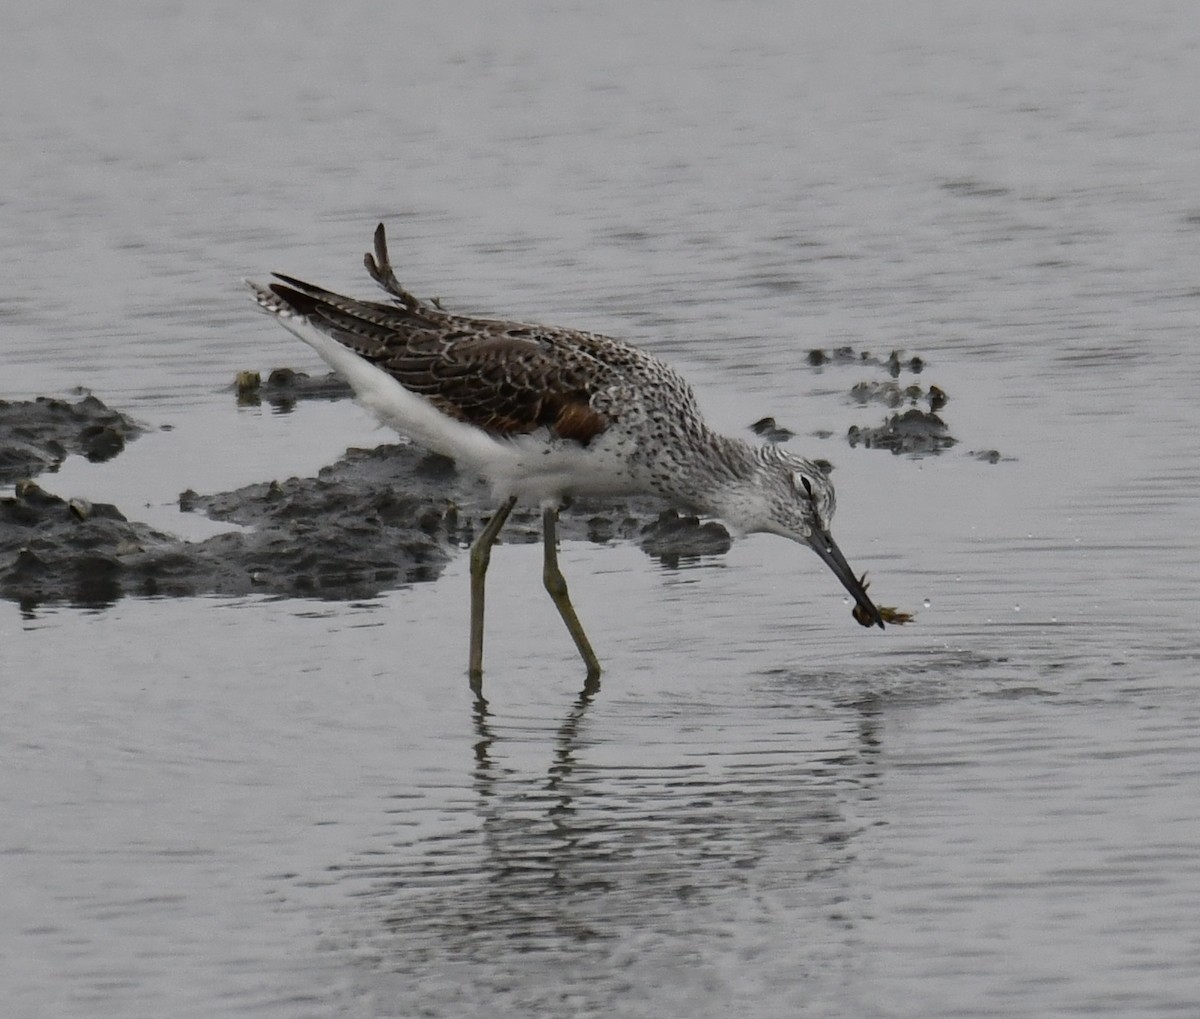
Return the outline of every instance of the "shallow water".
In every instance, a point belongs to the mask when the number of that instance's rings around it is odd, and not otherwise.
[[[238,368],[316,367],[304,348],[255,312],[237,280],[277,268],[369,294],[358,258],[382,217],[404,282],[453,306],[586,326],[643,342],[686,372],[714,421],[732,432],[768,413],[800,433],[793,445],[837,464],[839,543],[882,601],[920,613],[913,627],[864,632],[817,558],[765,536],[740,541],[728,555],[669,568],[629,546],[566,545],[562,565],[607,672],[592,698],[541,586],[537,546],[500,547],[493,561],[485,708],[473,703],[465,681],[466,567],[369,603],[127,599],[102,612],[0,606],[4,709],[0,716],[0,975],[13,1016],[801,1015],[866,1016],[1191,1015],[1200,1004],[1196,598],[1197,259],[1200,239],[1197,9],[1182,3],[891,9],[695,6],[638,11],[469,7],[453,20],[431,8],[254,6],[86,11],[51,2],[10,18],[0,43],[0,122],[9,141],[0,246],[9,281],[0,303],[1,398],[59,395],[80,384],[157,428],[107,465],[70,462],[40,481],[53,492],[117,502],[127,514],[181,533],[210,532],[176,510],[176,495],[306,472],[384,435],[351,405],[305,404],[289,415],[236,407],[227,386]],[[844,445],[845,428],[884,416],[845,397],[863,370],[805,364],[808,348],[918,352],[960,446],[919,461]]]

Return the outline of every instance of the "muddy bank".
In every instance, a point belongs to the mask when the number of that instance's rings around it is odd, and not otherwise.
[[[955,444],[957,440],[949,434],[946,424],[937,414],[913,407],[900,414],[891,415],[880,426],[870,427],[850,426],[848,440],[852,448],[860,444],[868,448],[889,450],[894,453],[937,453]]]
[[[927,370],[927,362],[919,356],[905,356],[902,351],[894,350],[884,357],[846,347],[829,351],[812,349],[807,356],[807,364],[817,370],[863,368],[881,372],[886,378],[860,380],[850,385],[849,400],[864,408],[878,404],[896,412],[887,416],[878,424],[853,424],[844,436],[850,446],[884,450],[897,454],[919,456],[939,454],[959,443],[939,413],[950,400],[949,394],[935,383],[924,387],[919,377]],[[764,418],[750,427],[769,441],[780,441],[792,436],[791,430],[777,424],[773,418]],[[1004,458],[994,449],[976,458],[993,464]],[[831,437],[829,432],[820,432],[820,437]],[[904,381],[905,374],[913,376],[911,381]]]
[[[0,401],[0,484],[11,484],[57,468],[69,454],[81,455],[94,462],[105,461],[121,452],[128,442],[146,430],[130,418],[108,407],[89,393],[75,402],[45,398],[28,401]]]
[[[270,595],[346,599],[369,598],[401,585],[435,579],[450,559],[472,542],[492,511],[486,487],[460,477],[450,460],[396,443],[371,450],[353,450],[314,477],[262,483],[215,495],[181,494],[180,510],[201,513],[239,527],[201,542],[187,542],[127,518],[116,506],[56,497],[29,480],[18,483],[12,496],[0,498],[0,596],[31,608],[50,601],[90,607],[110,605],[123,596]],[[664,561],[725,552],[731,539],[721,526],[683,516],[651,500],[579,502],[563,511],[559,531],[567,540],[633,541]],[[518,506],[502,534],[504,543],[540,540],[539,512]]]
[[[91,395],[74,402],[43,399],[21,403],[0,403],[0,483],[18,482],[12,496],[0,498],[0,596],[31,608],[47,601],[99,607],[125,596],[268,595],[338,599],[370,598],[401,585],[433,579],[475,539],[494,507],[484,483],[459,475],[451,461],[401,442],[348,453],[314,477],[265,482],[219,494],[182,493],[179,509],[231,524],[230,532],[192,543],[128,519],[118,507],[50,495],[28,479],[53,469],[70,453],[105,461],[145,429]],[[880,403],[894,412],[879,426],[852,426],[848,443],[916,455],[941,452],[956,442],[938,413],[950,399],[943,390],[900,378],[925,370],[921,358],[877,357],[849,350],[811,353],[807,361],[817,370],[863,367],[885,374],[884,380],[855,381],[847,396],[864,407]],[[563,510],[559,533],[568,540],[636,542],[649,555],[668,563],[727,552],[732,540],[723,525],[684,515],[652,498],[577,501]],[[286,412],[299,400],[348,398],[350,389],[333,375],[315,377],[279,368],[264,380],[255,372],[241,372],[232,388],[240,405],[266,402]],[[539,510],[518,505],[501,535],[505,543],[540,541]],[[750,428],[768,441],[787,441],[793,431],[766,416]],[[994,449],[969,454],[988,464],[1005,459]]]
[[[284,412],[290,411],[299,400],[336,400],[353,398],[353,392],[349,384],[333,373],[315,377],[284,366],[271,371],[264,381],[259,371],[248,370],[237,373],[233,387],[239,406],[258,406],[265,402],[277,410]]]

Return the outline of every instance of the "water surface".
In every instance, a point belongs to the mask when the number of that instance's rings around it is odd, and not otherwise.
[[[607,673],[592,697],[541,587],[537,546],[503,546],[494,557],[485,707],[465,687],[466,567],[368,603],[128,599],[102,611],[0,607],[0,774],[3,985],[14,1016],[400,1015],[1143,1016],[1191,1014],[1200,1002],[1196,577],[1198,322],[1200,16],[1191,4],[877,8],[707,4],[642,10],[376,6],[223,5],[162,11],[132,3],[88,11],[52,1],[11,17],[0,44],[0,120],[8,143],[0,248],[9,275],[0,306],[1,397],[57,396],[83,385],[158,429],[105,466],[70,461],[42,483],[190,535],[176,495],[313,471],[346,448],[387,439],[352,405],[303,405],[290,415],[236,407],[227,388],[238,368],[317,367],[306,350],[254,311],[237,280],[279,269],[369,294],[359,257],[383,218],[405,284],[459,308],[574,324],[633,338],[683,369],[715,423],[733,432],[769,412],[799,433],[792,446],[837,464],[839,542],[882,601],[920,612],[914,627],[864,632],[817,558],[766,536],[739,542],[728,556],[668,566],[629,546],[567,545],[562,565]],[[807,365],[807,350],[840,346],[921,354],[960,445],[938,457],[911,460],[844,444],[845,428],[883,417],[845,396],[868,371]]]

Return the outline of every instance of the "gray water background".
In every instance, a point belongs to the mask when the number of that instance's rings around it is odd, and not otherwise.
[[[44,487],[117,503],[132,517],[197,537],[213,526],[178,512],[176,495],[313,472],[346,448],[388,439],[350,403],[236,410],[228,385],[238,368],[319,367],[308,351],[254,310],[238,280],[277,269],[370,295],[360,262],[376,220],[387,221],[401,279],[452,307],[595,328],[639,342],[685,372],[713,421],[730,432],[769,412],[799,432],[792,447],[836,462],[838,541],[881,601],[920,612],[913,627],[864,632],[815,556],[761,535],[723,556],[668,568],[631,547],[568,543],[561,558],[606,671],[599,696],[583,704],[578,662],[541,589],[537,546],[501,546],[493,561],[486,712],[471,703],[464,676],[467,577],[461,558],[438,580],[364,603],[127,599],[104,611],[0,605],[0,982],[9,1016],[1166,1016],[1200,1012],[1200,697],[1197,692],[1200,225],[1200,7],[1190,3],[822,4],[65,4],[6,7],[0,37],[0,398],[64,395],[81,385],[156,428],[107,465],[69,461]],[[883,416],[845,398],[867,371],[806,365],[809,348],[842,346],[922,355],[960,447],[920,461],[844,445],[845,427]],[[995,448],[1006,458],[990,465],[966,453]]]

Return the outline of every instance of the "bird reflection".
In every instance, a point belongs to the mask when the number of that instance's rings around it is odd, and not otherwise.
[[[491,970],[505,957],[535,953],[548,966],[564,965],[586,944],[593,960],[629,950],[630,938],[655,938],[683,930],[722,939],[739,913],[779,897],[838,940],[857,926],[854,883],[850,876],[860,825],[845,808],[847,797],[878,782],[880,725],[876,704],[823,704],[823,721],[761,703],[733,716],[754,727],[753,737],[714,747],[703,744],[704,716],[725,718],[729,705],[710,703],[689,708],[689,730],[655,724],[654,739],[613,744],[602,725],[612,718],[613,706],[597,700],[599,681],[588,681],[549,732],[528,731],[529,719],[496,712],[478,690],[469,711],[472,733],[465,767],[470,799],[451,798],[421,834],[353,872],[372,881],[367,896],[383,909],[382,928],[400,941],[383,950],[399,969],[415,973],[437,960],[475,963]],[[550,751],[539,768],[536,755]]]
[[[573,768],[580,725],[589,706],[600,689],[599,677],[589,676],[556,732],[554,762],[548,771],[547,788],[551,793],[558,788],[563,779],[569,777]],[[472,711],[476,739],[473,747],[475,759],[474,775],[476,787],[482,796],[489,796],[495,791],[491,787],[494,765],[489,752],[496,739],[490,720],[488,700],[483,696],[481,683],[472,681],[473,700]]]
[[[473,773],[485,860],[481,901],[475,903],[475,919],[482,929],[505,930],[506,936],[529,940],[531,945],[565,938],[569,943],[598,937],[598,929],[587,921],[580,900],[612,887],[609,878],[600,876],[611,851],[602,838],[587,839],[597,826],[577,819],[574,799],[578,790],[571,779],[577,768],[586,714],[600,688],[598,678],[589,677],[555,731],[553,756],[543,778],[533,783],[516,779],[518,792],[512,793],[515,772],[500,764],[493,752],[499,741],[487,700],[478,692],[472,709],[475,730]]]

